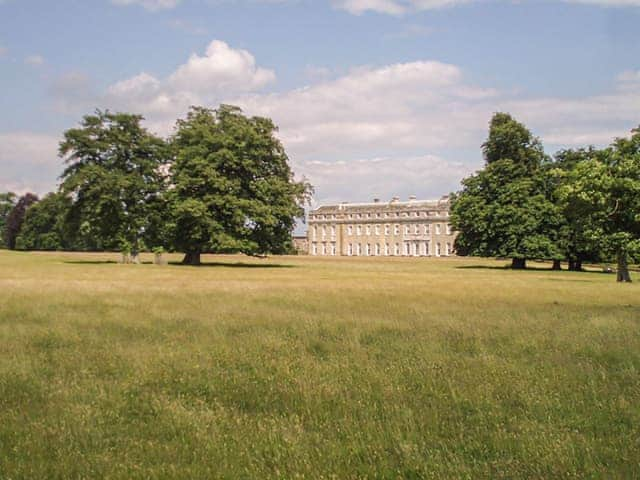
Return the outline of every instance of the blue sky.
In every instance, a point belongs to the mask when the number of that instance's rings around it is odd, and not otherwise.
[[[98,107],[144,114],[148,128],[165,136],[191,103],[215,107],[219,102],[236,103],[252,114],[269,115],[280,127],[280,135],[297,174],[307,176],[316,187],[316,202],[356,201],[414,194],[430,199],[457,189],[459,180],[482,165],[480,149],[491,113],[500,110],[510,111],[541,137],[549,154],[561,148],[607,143],[615,136],[626,135],[640,120],[640,0],[527,1],[427,0],[0,0],[0,190],[47,192],[55,187],[62,164],[55,151],[62,132]]]

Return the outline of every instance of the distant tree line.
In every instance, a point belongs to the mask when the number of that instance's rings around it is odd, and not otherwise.
[[[245,116],[239,108],[223,104],[216,110],[193,106],[185,118],[178,120],[173,134],[166,140],[154,135],[141,126],[143,116],[102,111],[84,117],[79,127],[66,131],[58,151],[65,163],[59,190],[39,199],[31,193],[18,198],[12,193],[0,194],[0,229],[3,247],[24,250],[117,250],[130,253],[134,261],[141,250],[163,249],[185,253],[184,263],[198,265],[203,252],[239,252],[249,255],[281,254],[292,250],[291,236],[296,220],[304,215],[303,206],[313,190],[306,181],[295,181],[284,148],[275,135],[277,128],[269,118]]]
[[[496,113],[491,120],[488,138],[482,147],[485,161],[484,168],[462,181],[462,190],[452,195],[451,224],[459,233],[456,242],[457,254],[510,258],[514,269],[525,269],[527,260],[552,260],[554,269],[560,269],[562,260],[568,262],[568,270],[581,271],[584,262],[616,261],[618,281],[630,282],[628,264],[630,260],[637,260],[640,253],[640,129],[633,130],[630,138],[619,138],[604,149],[586,148],[562,150],[552,158],[545,154],[541,142],[523,125],[506,113]]]

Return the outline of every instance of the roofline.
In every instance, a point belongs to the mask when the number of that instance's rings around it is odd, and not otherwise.
[[[312,211],[330,207],[336,208],[345,207],[365,207],[374,206],[378,207],[383,206],[392,206],[396,205],[403,206],[409,206],[414,205],[418,206],[422,204],[437,204],[446,203],[449,201],[441,199],[416,200],[402,201],[375,202],[355,203],[346,202],[337,204],[332,204],[320,205],[313,209]]]

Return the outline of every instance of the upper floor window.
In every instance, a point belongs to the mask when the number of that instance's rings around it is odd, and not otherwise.
[[[441,232],[441,226],[440,224],[436,224],[435,227],[435,232],[438,236]]]
[[[451,226],[452,225],[448,224],[446,226],[446,233],[447,235],[451,235],[452,231]]]
[[[399,225],[395,225],[394,228],[394,234],[396,235],[400,234],[399,233],[400,226]]]
[[[429,226],[430,225],[426,224],[424,226],[424,234],[429,234],[430,230]]]
[[[366,235],[370,235],[371,231],[371,229],[370,225],[366,225]]]
[[[348,235],[352,235],[353,233],[353,227],[352,225],[348,225],[347,227],[347,231]]]
[[[405,234],[409,234],[410,232],[410,227],[411,226],[407,225],[405,227]]]
[[[389,235],[390,231],[390,227],[389,225],[385,225],[385,235]]]
[[[415,225],[414,226],[414,234],[419,234],[420,230],[420,226],[417,224]]]
[[[357,225],[356,228],[356,235],[361,235],[362,231],[362,229],[360,225]]]
[[[336,228],[333,224],[331,227],[331,236],[334,237],[335,237],[336,233]]]
[[[375,234],[378,235],[380,234],[380,226],[376,224],[375,227]]]

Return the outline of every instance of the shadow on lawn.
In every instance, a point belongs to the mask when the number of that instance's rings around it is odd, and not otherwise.
[[[253,263],[237,262],[233,263],[219,262],[203,262],[199,265],[196,266],[194,265],[183,264],[182,262],[172,262],[168,262],[170,266],[201,268],[204,267],[212,267],[235,268],[244,268],[251,269],[251,268],[262,269],[295,268],[297,267],[293,265],[279,264],[263,264]]]
[[[551,267],[529,266],[525,269],[520,270],[518,269],[512,269],[509,264],[501,266],[473,265],[457,266],[456,269],[464,269],[493,270],[512,271],[523,272],[551,272],[568,273],[589,274],[612,275],[612,272],[607,272],[600,270],[583,270],[579,272],[571,272],[565,268],[561,270],[552,270]],[[633,271],[635,270],[631,269],[629,270]]]
[[[212,267],[235,268],[243,268],[252,269],[250,268],[263,269],[290,268],[297,268],[293,265],[277,264],[262,264],[239,262],[232,263],[220,262],[203,262],[197,266],[183,264],[177,261],[172,261],[168,263],[169,266],[186,267]],[[121,263],[113,260],[68,260],[62,262],[66,264],[93,265],[121,264]],[[150,261],[142,261],[139,265],[151,265],[154,263]]]

